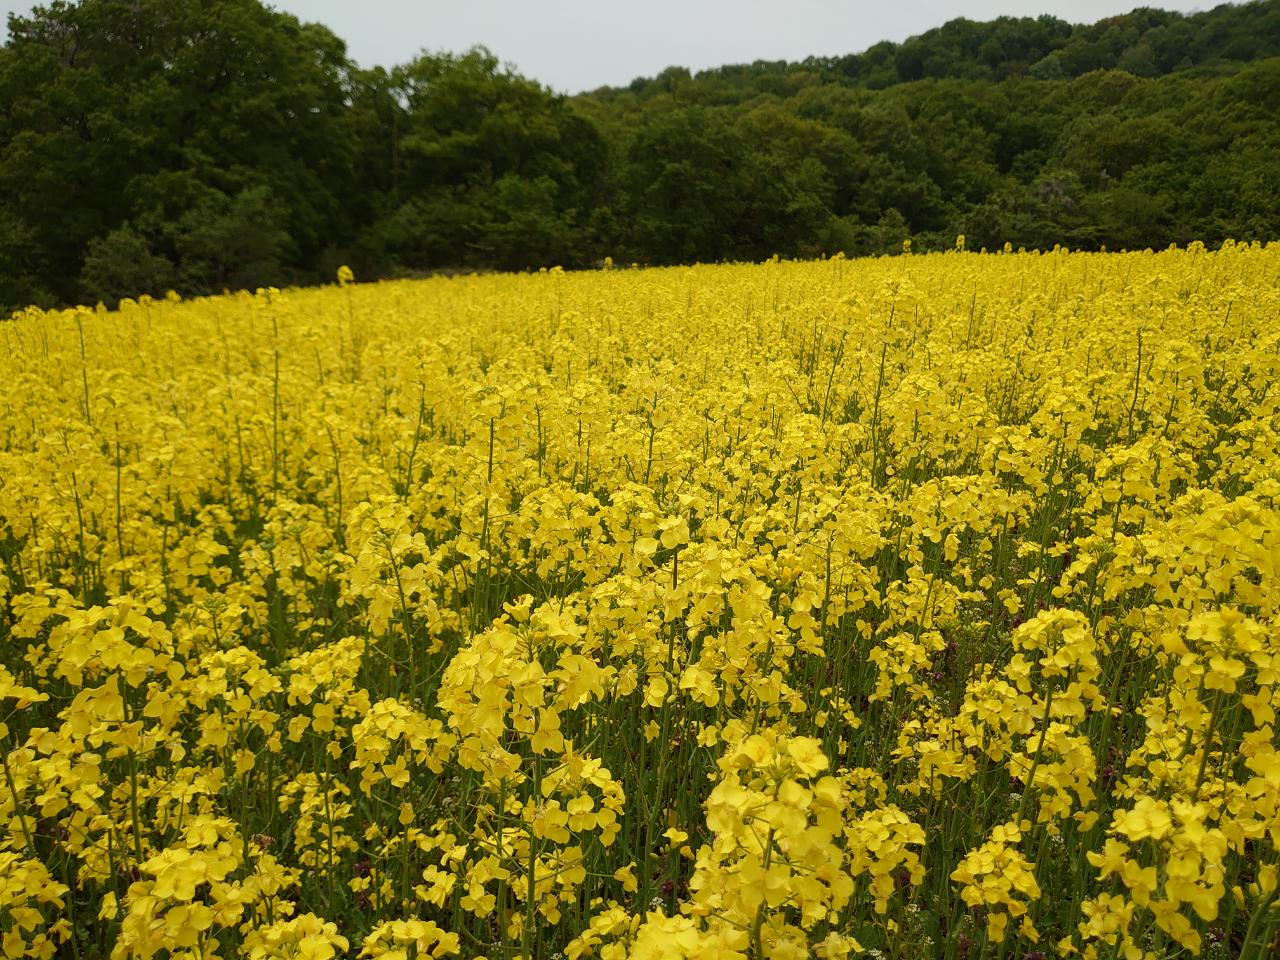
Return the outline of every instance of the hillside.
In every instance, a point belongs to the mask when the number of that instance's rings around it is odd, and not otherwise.
[[[811,57],[800,62],[766,61],[726,66],[698,73],[704,96],[730,102],[817,82],[878,89],[922,79],[955,79],[997,81],[1024,76],[1050,80],[1077,77],[1096,70],[1119,69],[1145,78],[1200,68],[1218,68],[1280,56],[1280,7],[1273,3],[1222,4],[1209,11],[1190,14],[1144,8],[1089,24],[1072,24],[1055,17],[1002,17],[982,23],[961,17],[898,44],[883,41],[862,52],[833,57]],[[672,77],[688,76],[688,72],[676,67],[656,78],[636,78],[625,91],[644,98],[669,89]],[[625,92],[603,87],[594,97],[614,96]]]
[[[1137,248],[1280,237],[1280,0],[1225,5],[1192,17],[1146,9],[1081,27],[1050,19],[956,20],[913,39],[842,57],[722,68],[693,75],[681,69],[569,99],[513,72],[487,49],[422,57],[392,70],[358,68],[339,36],[250,0],[84,0],[10,18],[10,39],[0,50],[0,308],[114,299],[175,288],[185,294],[326,280],[344,262],[364,278],[438,271],[587,266],[604,260],[658,264],[889,252],[949,248],[962,233],[971,247]]]

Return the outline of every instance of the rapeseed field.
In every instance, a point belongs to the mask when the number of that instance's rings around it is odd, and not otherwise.
[[[946,253],[873,259],[455,277],[307,289],[123,302],[118,310],[29,311],[0,326],[0,950],[6,958],[562,958],[1273,957],[1280,937],[1280,764],[1275,733],[1280,643],[1280,246],[1231,244],[1151,253]]]

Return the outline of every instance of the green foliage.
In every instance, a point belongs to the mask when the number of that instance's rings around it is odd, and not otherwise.
[[[178,252],[180,273],[186,284],[200,288],[253,288],[269,284],[281,275],[283,263],[291,244],[290,234],[284,229],[283,208],[266,185],[246,189],[231,197],[219,194],[207,198],[184,214],[173,230],[174,244]]]
[[[487,51],[479,47],[462,55],[424,55],[392,73],[386,92],[393,100],[392,186],[384,202],[385,214],[367,233],[365,245],[393,267],[415,269],[462,266],[516,269],[559,262],[574,263],[591,252],[582,246],[584,217],[599,194],[605,150],[596,127],[576,114],[566,100],[505,68]]]
[[[81,283],[86,296],[89,300],[110,299],[124,290],[131,291],[136,295],[146,294],[157,296],[173,285],[175,278],[173,267],[169,260],[152,252],[149,242],[128,223],[89,243],[81,276]]]
[[[79,297],[91,243],[97,239],[95,272],[105,267],[104,252],[131,242],[125,234],[103,244],[128,222],[157,256],[166,256],[189,293],[215,289],[251,261],[263,262],[272,281],[282,279],[281,269],[302,275],[334,231],[347,229],[343,198],[356,190],[354,161],[362,145],[348,133],[348,91],[354,81],[342,42],[320,26],[304,25],[253,0],[88,0],[78,4],[56,3],[10,20],[10,38],[0,57],[0,190],[27,226],[34,249],[32,282],[65,301]],[[289,223],[291,256],[281,260],[278,238],[256,239],[251,231],[195,228],[195,218],[216,195],[237,199],[245,189],[267,186],[278,209],[273,218]],[[250,213],[239,200],[230,200],[219,215],[233,217]],[[211,242],[247,244],[246,248],[209,252]],[[115,287],[114,294],[138,292]]]
[[[83,0],[53,3],[10,21],[10,39],[0,50],[0,308],[134,295],[173,286],[186,294],[329,279],[339,263],[350,263],[362,277],[430,271],[587,266],[604,258],[655,263],[896,252],[909,237],[917,249],[949,247],[960,232],[976,246],[1162,247],[1170,243],[1280,237],[1280,0],[1227,5],[1189,16],[1148,9],[1078,27],[1050,17],[951,22],[899,44],[881,43],[857,55],[729,66],[698,73],[675,67],[627,86],[566,98],[522,77],[485,50],[424,55],[394,70],[358,70],[339,37],[251,0]]]

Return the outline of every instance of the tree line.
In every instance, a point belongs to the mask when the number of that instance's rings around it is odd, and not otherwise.
[[[678,67],[628,85],[569,97],[553,93],[480,48],[460,53],[426,53],[395,69],[357,67],[335,34],[253,0],[84,0],[53,3],[9,20],[9,38],[0,51],[0,308],[113,299],[174,289],[187,294],[330,279],[343,262],[364,278],[436,271],[588,266],[603,260],[660,264],[783,256],[858,255],[949,247],[962,232],[971,246],[1126,248],[1280,237],[1280,0],[1257,0],[1187,16],[1148,9],[1077,27],[1051,17],[957,20],[900,44],[883,43],[851,56],[729,66],[695,74]]]

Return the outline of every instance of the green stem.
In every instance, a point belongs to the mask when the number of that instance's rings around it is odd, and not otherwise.
[[[34,858],[36,854],[35,846],[27,822],[8,760],[8,750],[0,754],[0,762],[3,766],[6,782],[13,798],[15,812],[18,817],[25,844],[30,856]]]

